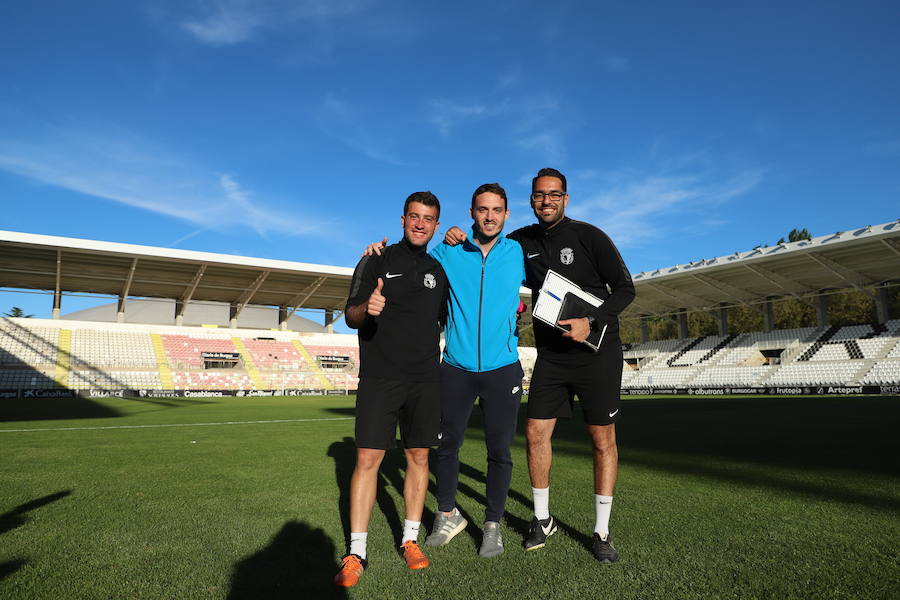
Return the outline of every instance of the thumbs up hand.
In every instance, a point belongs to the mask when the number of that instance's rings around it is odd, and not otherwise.
[[[370,296],[367,305],[367,313],[371,316],[377,316],[381,314],[386,303],[386,298],[382,295],[382,291],[384,283],[382,278],[379,277],[377,285],[375,289]]]

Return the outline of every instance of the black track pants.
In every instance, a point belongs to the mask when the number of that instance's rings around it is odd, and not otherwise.
[[[492,371],[477,373],[462,370],[443,362],[441,368],[441,438],[434,467],[437,483],[438,509],[445,512],[453,509],[459,480],[459,452],[476,397],[483,414],[487,455],[487,472],[485,521],[501,521],[511,480],[512,464],[510,446],[514,438],[522,391],[521,387],[523,372],[519,361]]]

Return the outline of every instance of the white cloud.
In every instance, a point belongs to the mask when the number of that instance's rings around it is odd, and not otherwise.
[[[225,45],[243,42],[249,40],[254,32],[264,24],[262,14],[242,2],[223,2],[212,6],[208,12],[198,19],[182,21],[181,27],[199,41],[211,45]]]
[[[900,157],[900,139],[888,139],[869,143],[864,146],[864,150],[868,153],[886,157],[895,158]]]
[[[225,229],[248,225],[261,236],[273,231],[288,234],[312,233],[321,225],[313,219],[300,220],[254,201],[249,193],[241,187],[233,176],[217,174],[182,157],[170,148],[155,147],[151,141],[119,131],[108,135],[57,130],[47,134],[44,139],[25,141],[0,138],[0,169],[44,183],[188,222],[206,229]]]
[[[706,171],[676,174],[661,171],[656,173],[624,172],[610,176],[593,187],[601,189],[584,197],[578,195],[578,191],[570,188],[571,198],[568,212],[571,216],[593,223],[605,230],[618,245],[625,247],[641,245],[647,239],[674,238],[681,232],[673,229],[703,220],[709,228],[723,224],[715,210],[722,204],[749,193],[763,181],[763,172],[759,169],[745,169],[737,172],[723,174]],[[671,218],[676,212],[680,219]]]
[[[328,93],[322,102],[318,118],[319,127],[326,134],[353,149],[374,160],[398,166],[412,166],[410,162],[399,157],[391,149],[393,143],[391,134],[379,135],[371,129],[372,119],[365,118],[361,109],[340,98],[335,93]]]
[[[533,96],[528,96],[517,109],[518,116],[514,128],[514,144],[520,149],[537,155],[548,165],[562,165],[568,157],[566,138],[568,131],[577,124],[578,118],[571,110],[566,115],[566,107],[559,97],[549,92]]]
[[[359,12],[368,2],[362,0],[215,0],[193,2],[194,16],[180,19],[179,24],[180,28],[202,43],[215,46],[231,45],[252,40],[262,31],[290,26],[302,21],[312,22],[321,27],[330,19],[345,17]]]
[[[538,156],[542,161],[559,165],[567,158],[566,133],[576,126],[579,120],[577,113],[558,96],[550,92],[522,93],[525,83],[521,81],[520,70],[500,74],[497,86],[481,94],[471,95],[465,99],[455,98],[441,98],[429,100],[425,108],[425,120],[433,125],[442,138],[448,139],[454,130],[469,124],[490,119],[500,121],[494,126],[506,136],[506,142],[524,152]]]
[[[471,121],[490,114],[487,106],[482,103],[472,103],[468,104],[456,103],[446,100],[435,99],[429,103],[427,120],[436,126],[442,138],[448,138],[453,128],[465,121]]]
[[[497,90],[503,90],[513,86],[522,80],[523,70],[521,66],[517,66],[499,75],[496,87]]]
[[[564,142],[559,132],[555,131],[537,133],[518,139],[516,143],[520,149],[536,152],[541,155],[546,162],[553,164],[560,165],[565,161],[567,154]]]
[[[603,63],[608,70],[615,72],[627,72],[630,68],[630,60],[624,57],[616,55],[611,55],[604,58]]]

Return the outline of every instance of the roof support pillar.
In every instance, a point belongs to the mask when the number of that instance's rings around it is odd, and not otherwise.
[[[283,331],[288,330],[288,318],[289,320],[288,311],[288,307],[281,304],[278,308],[278,317],[279,329]]]
[[[647,343],[649,340],[648,315],[645,314],[640,316],[640,337],[641,343]]]
[[[328,309],[324,310],[324,324],[326,328],[326,333],[333,333],[333,324],[335,320],[335,311]]]
[[[679,331],[679,336],[681,339],[685,339],[689,337],[689,332],[687,316],[687,308],[680,308],[677,314],[677,319]]]
[[[229,304],[229,328],[233,329],[237,328],[237,321],[240,310],[243,306],[233,303]]]
[[[727,304],[723,302],[724,303],[720,303],[718,311],[718,330],[720,336],[725,336],[729,334],[728,315],[727,308]]]
[[[890,320],[890,302],[889,300],[888,287],[883,284],[876,288],[875,302],[877,319],[878,323],[883,324]]]
[[[817,327],[827,327],[829,322],[827,310],[828,306],[828,296],[824,294],[816,296],[815,306],[816,304],[816,309]]]
[[[62,251],[57,249],[55,282],[55,287],[52,314],[52,319],[57,320],[60,318],[61,301],[61,273]]]
[[[775,324],[773,305],[773,297],[769,295],[764,303],[763,308],[764,331],[768,333],[774,330]]]
[[[175,324],[179,326],[183,325],[183,319],[186,308],[190,302],[205,272],[207,265],[203,263],[198,269],[184,293],[180,299],[176,300],[175,309]]]
[[[117,310],[117,323],[125,323],[125,303],[130,291],[130,287],[132,283],[138,262],[138,258],[134,258],[130,267],[130,270],[123,288],[119,295]]]

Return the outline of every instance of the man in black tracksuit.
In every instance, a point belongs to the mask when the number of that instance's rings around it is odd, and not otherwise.
[[[405,520],[401,543],[402,554],[409,569],[423,569],[430,565],[416,542],[428,484],[428,454],[431,447],[437,446],[440,430],[440,322],[445,318],[448,290],[447,278],[441,265],[425,251],[438,225],[440,204],[431,192],[416,192],[407,198],[401,222],[404,232],[403,240],[385,249],[380,256],[363,257],[354,272],[345,313],[346,325],[359,330],[360,362],[360,381],[357,395],[355,437],[357,454],[350,492],[350,548],[334,581],[340,587],[355,586],[367,565],[367,530],[376,495],[378,471],[386,451],[394,446],[398,423],[407,464],[404,486]]]
[[[527,436],[527,450],[535,513],[525,545],[527,551],[543,547],[547,537],[556,531],[558,525],[549,513],[549,486],[552,457],[551,437],[558,417],[571,417],[574,396],[580,400],[593,446],[595,503],[594,555],[600,562],[611,563],[619,558],[610,541],[608,524],[617,472],[617,454],[615,424],[620,414],[620,392],[623,357],[619,337],[618,315],[634,298],[635,292],[630,274],[614,244],[606,234],[592,225],[564,217],[568,197],[565,175],[554,169],[541,169],[533,180],[531,203],[538,222],[509,234],[523,247],[527,280],[535,299],[549,268],[605,301],[602,305],[583,317],[558,322],[569,329],[566,333],[535,320],[534,327],[538,355],[529,390]],[[592,331],[606,326],[598,352],[581,343]]]

